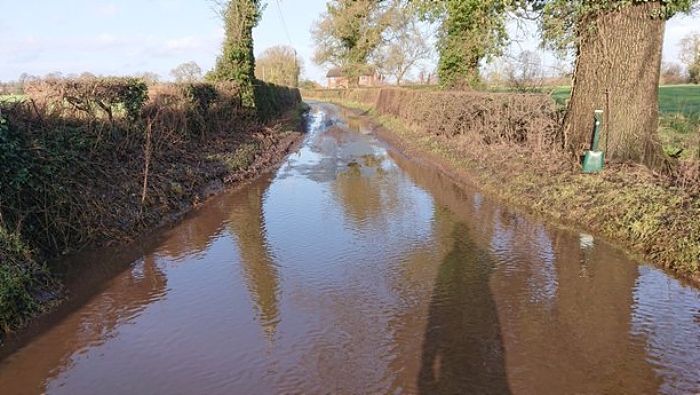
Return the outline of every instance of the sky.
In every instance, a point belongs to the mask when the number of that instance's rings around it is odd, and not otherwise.
[[[0,0],[0,81],[16,80],[22,73],[40,76],[59,71],[64,75],[77,74],[87,71],[97,75],[132,75],[143,72],[155,72],[164,80],[171,80],[170,71],[182,63],[194,61],[205,71],[213,68],[224,34],[222,22],[209,0]],[[292,45],[304,62],[304,77],[322,83],[327,69],[313,65],[311,60],[314,47],[310,31],[313,24],[325,10],[326,0],[269,0],[261,21],[254,31],[254,50],[256,55],[265,49],[277,45]],[[676,16],[667,25],[664,46],[664,60],[673,61],[678,57],[678,42],[686,34],[693,31],[700,32],[700,17]],[[534,46],[534,40],[526,40],[525,46]]]

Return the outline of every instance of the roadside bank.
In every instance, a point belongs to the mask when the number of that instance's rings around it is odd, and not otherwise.
[[[264,85],[266,95],[256,112],[242,108],[235,87],[206,84],[165,85],[148,88],[135,79],[111,80],[46,82],[31,99],[3,109],[0,157],[4,167],[0,182],[0,335],[19,329],[36,316],[52,310],[66,298],[61,279],[49,262],[62,255],[100,246],[129,244],[140,235],[173,223],[210,196],[273,170],[301,139],[303,106],[297,90]]]

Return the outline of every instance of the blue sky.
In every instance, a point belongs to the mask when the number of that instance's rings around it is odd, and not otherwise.
[[[162,79],[168,79],[170,70],[185,62],[194,61],[205,71],[213,67],[223,36],[222,22],[212,9],[211,1],[203,0],[3,0],[0,10],[0,81],[15,80],[24,72],[39,76],[54,72],[79,74],[86,71],[101,75],[128,75],[148,71],[158,73]],[[268,0],[268,6],[258,27],[254,30],[255,54],[275,45],[293,45],[304,60],[306,78],[322,82],[326,70],[311,63],[313,48],[310,30],[313,23],[325,9],[326,0]],[[672,19],[667,25],[664,55],[665,60],[672,60],[678,55],[677,42],[690,31],[700,31],[700,18],[683,16]]]

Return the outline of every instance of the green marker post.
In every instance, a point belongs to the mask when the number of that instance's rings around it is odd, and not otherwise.
[[[600,125],[602,121],[603,110],[594,110],[594,131],[592,145],[590,150],[586,151],[583,161],[582,170],[585,173],[596,173],[602,171],[604,166],[604,153],[598,150]]]

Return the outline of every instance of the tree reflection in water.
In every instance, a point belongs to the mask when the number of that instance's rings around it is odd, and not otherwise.
[[[278,269],[268,249],[269,244],[266,240],[263,207],[263,197],[267,184],[253,184],[248,192],[247,199],[240,199],[244,204],[231,206],[227,226],[237,241],[241,260],[241,265],[246,283],[251,299],[256,307],[257,319],[270,342],[274,339],[279,319],[279,276]]]

